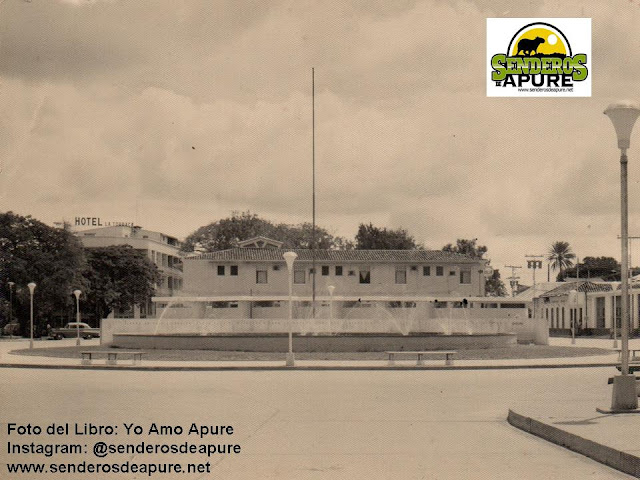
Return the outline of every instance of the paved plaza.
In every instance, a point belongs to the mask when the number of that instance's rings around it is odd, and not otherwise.
[[[90,445],[98,440],[110,443],[144,442],[159,443],[193,441],[191,437],[149,435],[147,429],[152,424],[188,427],[192,424],[234,426],[233,436],[205,437],[203,443],[231,442],[241,445],[241,453],[234,455],[190,456],[161,455],[113,455],[108,461],[145,461],[210,462],[210,473],[184,474],[180,478],[269,479],[537,479],[632,478],[591,460],[516,429],[506,422],[508,408],[525,408],[572,401],[576,395],[594,407],[611,396],[606,380],[613,368],[595,368],[462,371],[278,371],[181,372],[17,369],[0,369],[0,398],[4,445],[7,423],[48,425],[70,423],[110,425],[133,423],[143,426],[146,432],[137,438],[126,436],[121,425],[118,435],[40,437],[36,441],[77,442]],[[10,456],[2,449],[0,462],[35,461],[36,456]],[[18,475],[14,478],[96,478],[88,474],[41,476]],[[144,476],[103,475],[99,478],[149,478]],[[82,461],[87,455],[65,456],[64,461]],[[61,456],[53,456],[45,462],[63,462]],[[177,478],[174,474],[150,478]]]

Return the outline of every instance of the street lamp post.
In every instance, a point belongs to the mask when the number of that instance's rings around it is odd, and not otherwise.
[[[76,324],[77,336],[76,345],[80,347],[80,319],[79,298],[81,294],[81,290],[77,289],[72,292],[73,293],[76,299]]]
[[[614,306],[613,311],[613,348],[618,348],[618,343],[617,339],[618,335],[617,328],[617,312],[616,297],[614,296],[613,295],[612,300]]]
[[[34,291],[36,287],[36,285],[34,282],[30,282],[27,286],[28,286],[30,293],[30,349],[33,349],[33,326],[34,310],[33,301]]]
[[[9,290],[10,301],[9,318],[9,324],[11,325],[13,322],[13,288],[15,284],[14,282],[10,281],[8,282]],[[9,326],[10,332],[10,336],[12,339],[13,335],[13,326]]]
[[[637,103],[629,101],[622,101],[610,104],[604,112],[611,120],[615,129],[620,150],[621,210],[621,312],[622,323],[621,328],[621,375],[614,377],[612,403],[611,410],[632,410],[637,409],[638,405],[635,376],[629,374],[629,354],[628,345],[629,329],[628,266],[628,193],[627,165],[628,161],[626,152],[630,145],[630,138],[633,127],[640,113],[640,107]]]
[[[329,333],[333,332],[332,331],[331,324],[332,326],[333,312],[333,294],[336,286],[330,285],[327,288],[329,292],[330,296],[329,311]]]
[[[293,367],[295,363],[293,351],[292,336],[293,310],[292,294],[293,288],[293,268],[294,262],[298,255],[294,252],[289,251],[283,254],[283,256],[286,262],[288,271],[289,294],[288,307],[289,326],[288,339],[289,346],[288,347],[288,352],[286,358],[286,366],[290,366]]]

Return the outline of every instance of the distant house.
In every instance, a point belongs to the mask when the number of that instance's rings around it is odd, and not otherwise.
[[[609,332],[612,325],[613,311],[610,311],[615,301],[615,290],[616,284],[610,283],[599,283],[583,280],[563,284],[542,294],[534,300],[534,307],[537,314],[545,319],[551,333],[563,331],[569,333],[574,324],[578,333],[602,334]]]
[[[293,270],[293,282],[296,295],[311,296],[315,261],[316,295],[327,295],[329,285],[335,286],[336,295],[347,296],[433,295],[448,296],[484,296],[484,268],[487,261],[472,258],[464,255],[436,250],[326,250],[292,249],[297,255]],[[282,243],[261,236],[240,243],[236,248],[184,257],[184,294],[204,296],[249,295],[286,295],[288,291],[288,271],[283,255],[287,250],[282,248]]]

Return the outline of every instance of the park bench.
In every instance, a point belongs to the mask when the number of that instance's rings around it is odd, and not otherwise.
[[[422,359],[423,355],[428,355],[441,356],[445,357],[445,365],[449,366],[453,364],[453,356],[458,352],[454,351],[384,351],[389,357],[389,366],[395,365],[395,355],[417,355],[417,363],[416,365],[420,366],[424,365],[424,364]]]
[[[630,359],[631,361],[635,361],[640,360],[640,357],[638,356],[638,352],[640,352],[640,348],[629,348],[628,351],[631,352]],[[613,349],[618,352],[618,358],[620,362],[622,358],[622,349],[620,348]]]
[[[133,365],[137,365],[141,363],[142,357],[146,352],[140,351],[129,351],[107,350],[94,350],[92,351],[84,351],[80,352],[81,356],[81,361],[83,365],[91,365],[93,356],[96,355],[107,355],[106,365],[116,365],[117,363],[118,356],[131,355]]]

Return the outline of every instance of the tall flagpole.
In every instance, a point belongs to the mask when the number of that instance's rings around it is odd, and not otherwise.
[[[312,66],[312,273],[312,318],[315,318],[316,308],[315,304],[316,290],[316,265],[315,261],[316,237],[316,206],[315,183],[315,78],[314,69]]]

